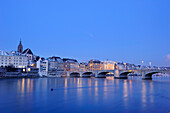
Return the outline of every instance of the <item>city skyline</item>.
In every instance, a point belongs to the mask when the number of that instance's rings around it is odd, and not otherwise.
[[[21,37],[24,49],[29,48],[37,55],[44,57],[54,56],[74,58],[81,62],[82,61],[86,61],[92,59],[106,60],[107,59],[116,61],[140,64],[143,60],[145,65],[149,65],[150,60],[152,65],[161,66],[170,66],[170,33],[169,35],[170,27],[170,14],[169,16],[170,9],[168,5],[170,1],[167,0],[163,1],[155,1],[151,0],[147,1],[130,1],[118,2],[109,1],[105,2],[93,1],[64,1],[66,2],[58,1],[59,2],[53,1],[33,1],[25,2],[17,0],[18,1],[5,1],[0,1],[0,13],[1,17],[0,26],[0,49],[6,51],[16,50]]]

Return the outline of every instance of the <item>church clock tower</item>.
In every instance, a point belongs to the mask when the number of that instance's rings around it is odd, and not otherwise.
[[[21,39],[20,42],[18,46],[18,52],[21,53],[23,52],[23,47],[21,43]]]

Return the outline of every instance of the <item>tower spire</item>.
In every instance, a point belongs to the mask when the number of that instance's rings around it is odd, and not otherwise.
[[[21,38],[20,37],[20,42],[18,46],[18,52],[21,53],[23,52],[23,47],[21,42]]]

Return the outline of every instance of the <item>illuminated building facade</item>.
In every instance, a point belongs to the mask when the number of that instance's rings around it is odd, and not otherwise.
[[[86,69],[87,63],[83,62],[79,64],[79,71],[86,71]]]
[[[27,67],[28,63],[28,58],[26,56],[19,54],[5,53],[7,52],[0,52],[0,53],[4,53],[5,54],[0,54],[0,66],[3,67],[11,66],[17,68],[23,68]]]
[[[105,61],[103,62],[102,63],[102,70],[114,70],[115,64],[115,62],[113,61]]]
[[[39,69],[39,75],[42,76],[48,76],[49,63],[48,60],[47,60],[43,58],[39,58],[39,59],[36,64],[37,64],[37,68]]]
[[[58,69],[63,69],[64,68],[64,64],[63,60],[59,57],[58,57],[52,56],[54,57],[50,57],[48,58],[49,64],[49,68]]]
[[[87,67],[85,68],[89,71],[100,70],[102,70],[102,62],[98,60],[90,60],[88,63]]]
[[[73,59],[63,58],[64,66],[65,71],[78,71],[79,69],[79,64],[77,60]]]

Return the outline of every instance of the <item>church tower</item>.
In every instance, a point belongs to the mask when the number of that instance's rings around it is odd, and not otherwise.
[[[18,52],[21,53],[23,52],[23,47],[21,43],[21,39],[20,42],[20,44],[18,46]]]

